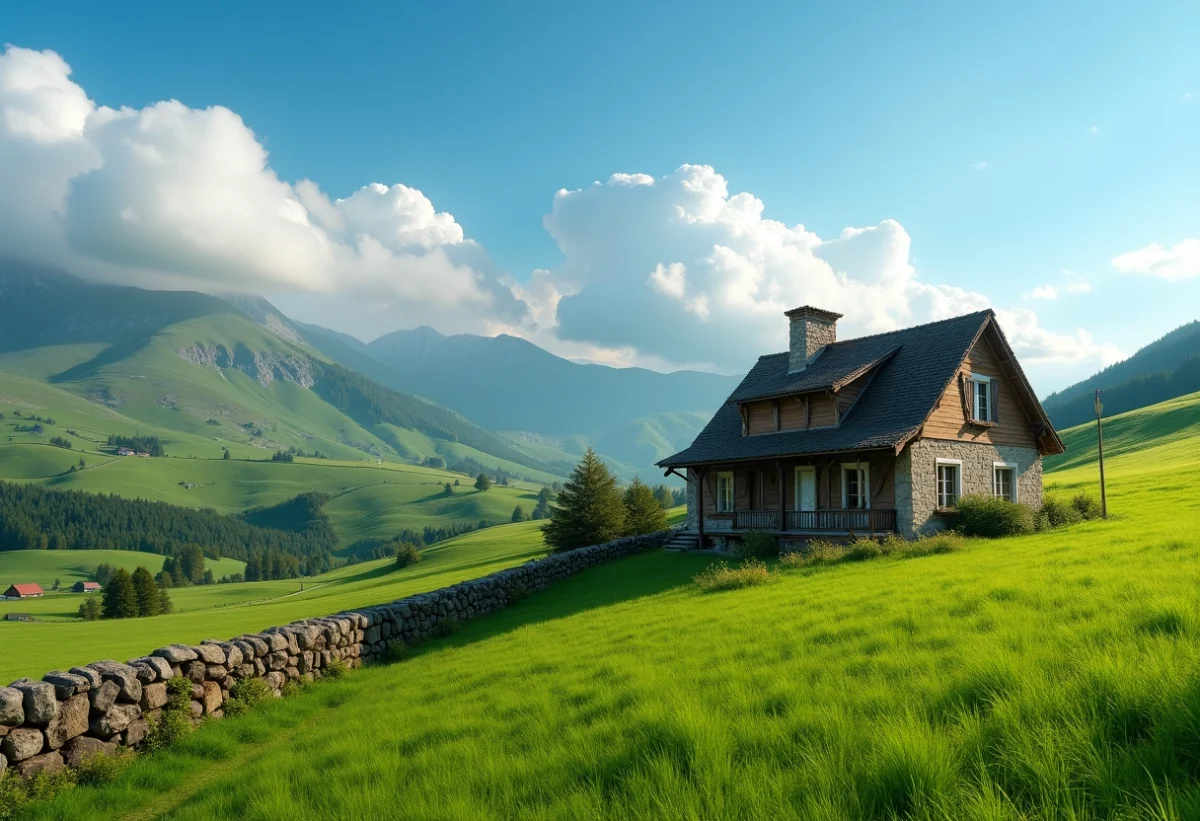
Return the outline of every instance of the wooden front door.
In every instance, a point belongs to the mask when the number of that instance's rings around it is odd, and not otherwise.
[[[795,495],[794,506],[797,511],[815,511],[817,507],[816,492],[816,477],[815,468],[811,466],[796,468]]]

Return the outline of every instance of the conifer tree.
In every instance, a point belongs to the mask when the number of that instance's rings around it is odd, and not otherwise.
[[[160,611],[159,607],[160,601],[159,589],[148,569],[140,566],[133,572],[131,579],[137,600],[138,616],[151,616],[158,615]]]
[[[104,591],[102,606],[103,617],[109,619],[138,617],[139,609],[137,596],[130,573],[121,567],[113,572]]]
[[[624,493],[624,502],[626,514],[625,535],[637,535],[656,532],[666,528],[666,517],[663,509],[651,488],[640,481],[636,476]]]
[[[614,478],[602,460],[589,448],[567,482],[558,493],[549,522],[543,526],[543,539],[558,552],[606,542],[621,536],[625,526],[625,508],[622,496]]]
[[[665,484],[658,484],[654,490],[654,496],[662,508],[666,509],[674,506],[674,495],[671,491]]]
[[[489,477],[484,473],[480,473],[477,477],[474,485],[477,490],[486,491],[490,489],[492,483]]]
[[[158,612],[161,614],[169,614],[173,612],[173,603],[166,588],[162,588],[157,591],[158,595]]]
[[[521,505],[519,503],[515,508],[511,516],[510,521],[513,523],[523,522],[528,520],[528,516]]]

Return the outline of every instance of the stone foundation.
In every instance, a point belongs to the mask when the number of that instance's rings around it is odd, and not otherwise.
[[[448,587],[367,608],[304,620],[223,641],[206,640],[197,645],[172,644],[125,663],[108,660],[45,674],[40,682],[23,678],[0,690],[0,779],[8,769],[27,777],[77,765],[96,753],[111,754],[120,746],[135,747],[146,737],[149,719],[158,715],[167,701],[167,680],[181,675],[192,680],[192,718],[220,718],[232,686],[242,678],[260,678],[277,694],[289,679],[318,679],[334,658],[353,668],[380,656],[393,646],[415,644],[437,635],[448,626],[486,615],[570,575],[602,563],[659,547],[668,541],[673,531],[662,531],[552,555]]]

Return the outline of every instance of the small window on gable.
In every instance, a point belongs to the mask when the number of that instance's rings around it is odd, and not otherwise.
[[[993,492],[995,497],[1014,502],[1018,501],[1017,494],[1017,465],[1006,463],[995,463],[993,469]]]
[[[734,476],[733,472],[721,472],[717,474],[717,494],[716,503],[718,512],[732,512],[734,508]]]
[[[939,459],[936,464],[937,506],[941,508],[950,508],[955,506],[961,495],[962,467],[961,461]]]
[[[968,419],[973,422],[985,424],[995,424],[999,421],[998,416],[998,401],[999,381],[992,377],[978,374],[964,374],[962,378],[963,384],[963,399]]]

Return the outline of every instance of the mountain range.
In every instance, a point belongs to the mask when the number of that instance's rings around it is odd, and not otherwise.
[[[317,451],[340,458],[368,455],[421,461],[435,456],[536,478],[565,475],[586,447],[595,447],[623,479],[638,473],[654,480],[654,460],[687,445],[736,384],[738,378],[693,372],[667,373],[572,363],[515,337],[444,336],[427,327],[393,333],[367,344],[350,336],[288,318],[262,297],[151,290],[93,283],[56,271],[0,262],[0,371],[34,379],[100,403],[144,424],[200,436],[235,433],[255,447]]]

